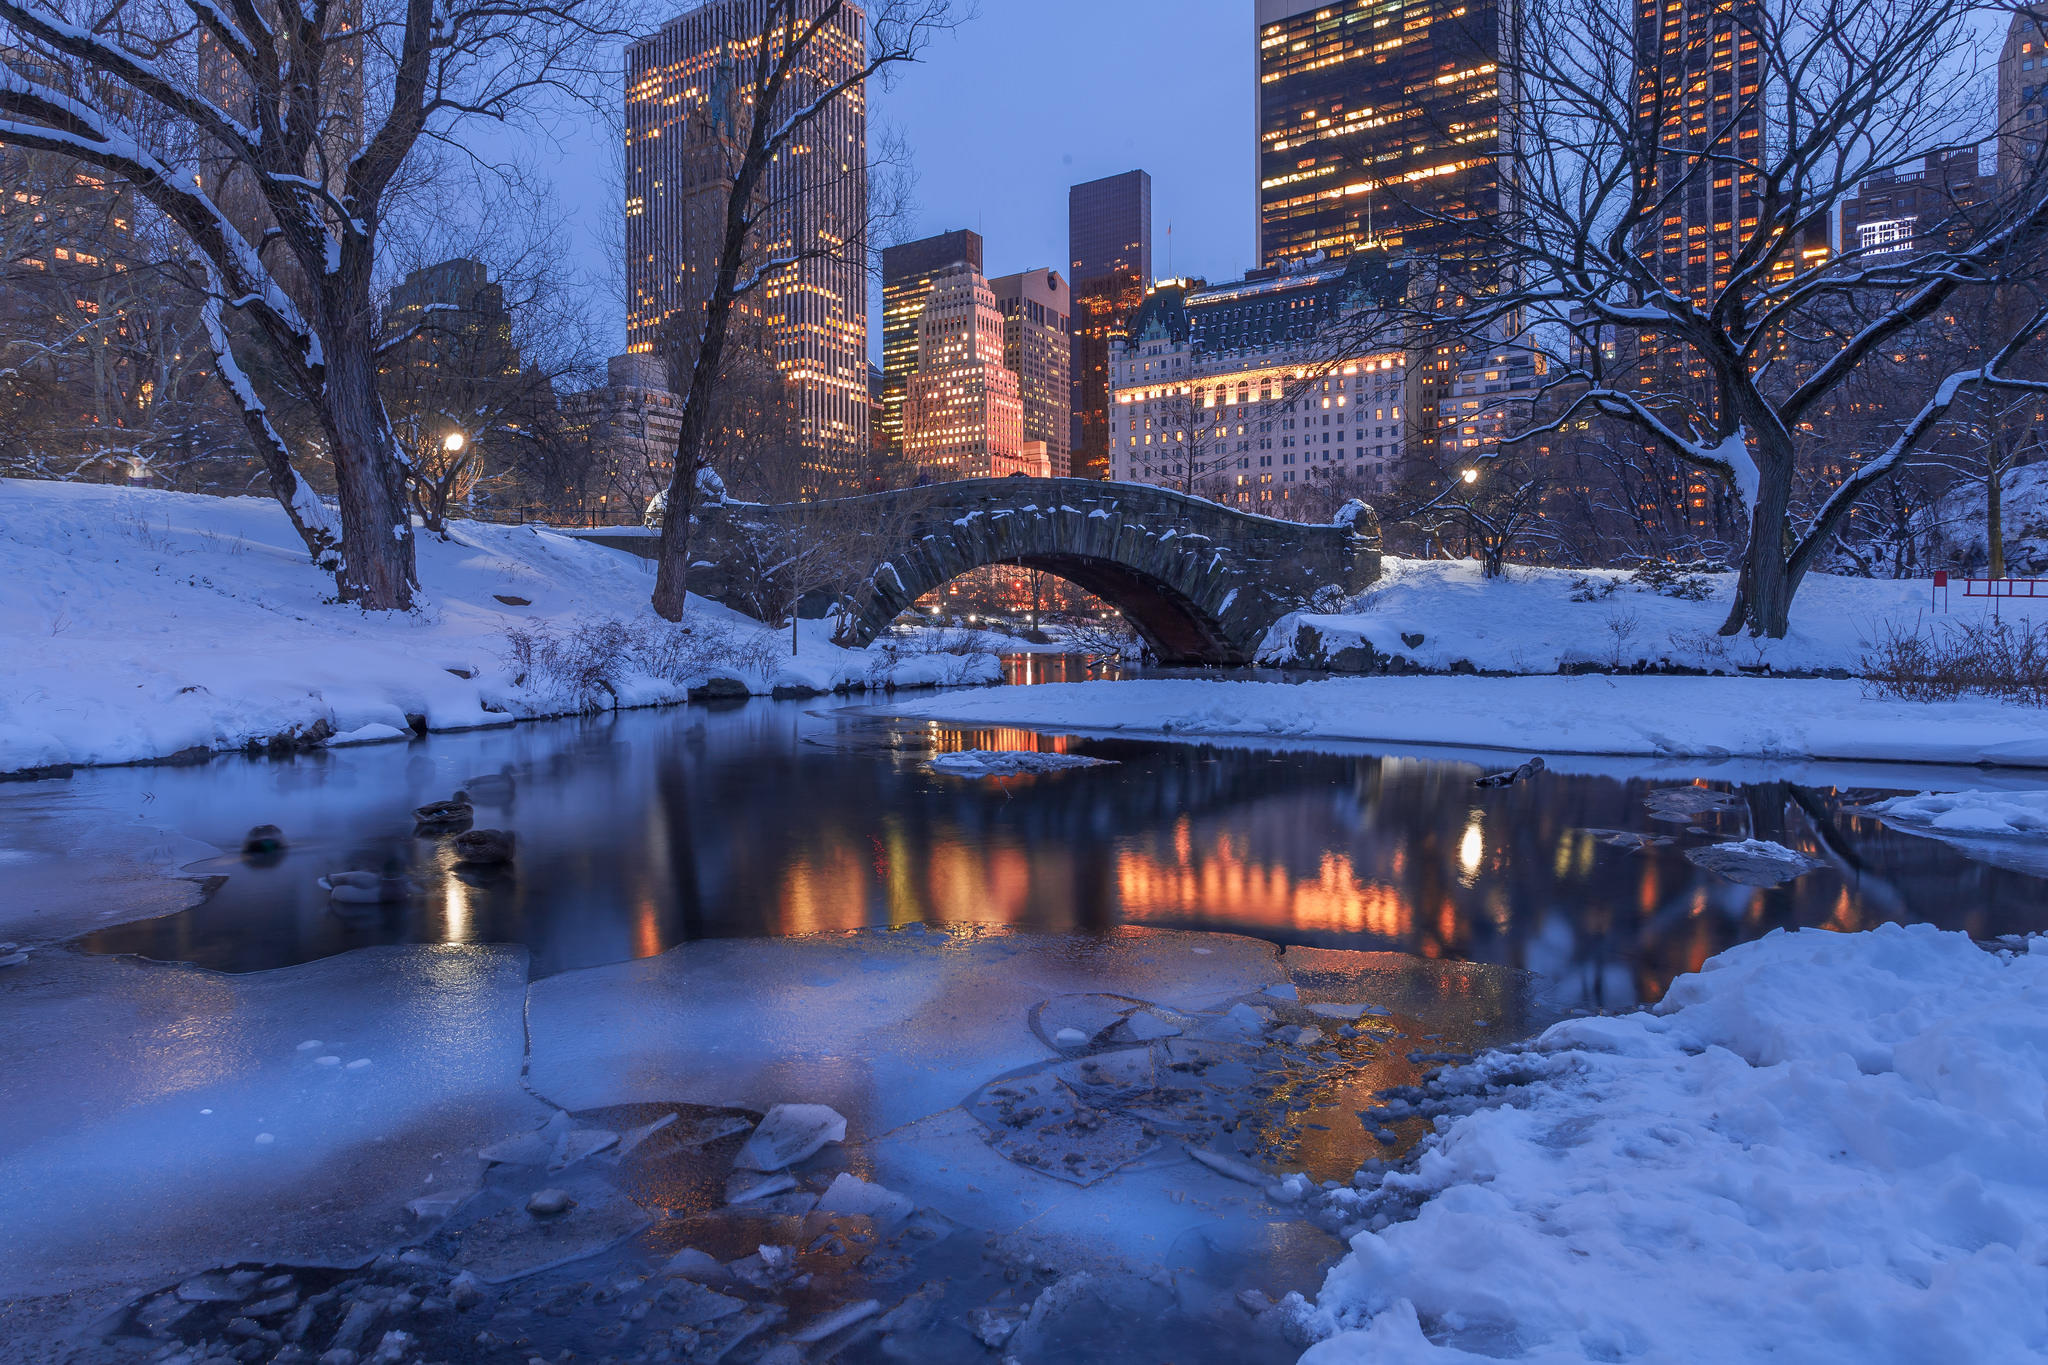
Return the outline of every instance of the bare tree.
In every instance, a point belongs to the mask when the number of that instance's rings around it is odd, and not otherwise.
[[[663,515],[660,556],[653,605],[667,619],[680,620],[687,598],[691,517],[702,473],[710,469],[714,397],[739,306],[763,287],[782,281],[805,260],[839,257],[867,266],[867,224],[854,224],[851,241],[789,227],[791,205],[777,202],[768,190],[769,167],[794,149],[834,105],[865,98],[866,83],[918,58],[931,39],[960,22],[952,0],[875,0],[862,10],[848,0],[743,0],[730,7],[735,27],[725,46],[738,75],[729,109],[739,124],[725,166],[725,208],[699,342],[691,357],[677,455]],[[848,31],[859,34],[865,44],[852,60],[836,61],[829,55]]]
[[[197,0],[137,6],[126,0],[0,0],[0,35],[34,60],[0,63],[0,143],[73,157],[126,184],[174,229],[205,283],[201,315],[219,378],[234,396],[276,495],[317,563],[333,570],[342,597],[372,608],[409,609],[417,575],[405,487],[406,463],[378,393],[376,315],[371,292],[387,198],[421,141],[447,141],[466,120],[510,121],[548,92],[582,92],[595,74],[596,37],[618,31],[611,0],[370,0],[335,6],[324,0]],[[251,324],[285,388],[315,411],[333,464],[339,519],[313,494],[242,360],[230,314]]]
[[[1796,587],[1861,498],[1901,468],[1968,390],[2035,387],[2014,376],[2014,362],[2048,320],[2048,311],[2032,311],[1939,382],[1884,447],[1859,462],[1802,525],[1793,525],[1800,459],[1846,383],[1908,331],[1995,279],[2004,260],[2048,234],[2048,186],[2037,176],[1978,219],[1940,225],[1927,250],[1905,256],[1853,249],[1822,268],[1811,254],[1836,209],[1869,176],[1906,170],[1929,151],[1980,136],[1976,49],[1968,0],[1744,0],[1716,13],[1731,50],[1757,53],[1760,78],[1712,103],[1704,126],[1690,112],[1679,73],[1658,70],[1631,0],[1530,0],[1519,17],[1526,40],[1502,55],[1503,85],[1515,92],[1516,193],[1497,219],[1454,222],[1475,244],[1456,289],[1416,290],[1410,297],[1460,296],[1465,307],[1429,321],[1482,345],[1500,328],[1547,353],[1553,417],[1517,435],[1529,441],[1600,415],[1730,491],[1748,528],[1739,583],[1723,632],[1783,636]],[[1742,225],[1726,259],[1668,276],[1665,238],[1690,198]],[[1866,326],[1846,332],[1832,322],[1850,296],[1872,305]]]

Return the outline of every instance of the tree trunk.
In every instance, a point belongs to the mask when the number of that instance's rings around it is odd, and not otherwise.
[[[2005,578],[2006,568],[2002,520],[2002,483],[2003,461],[1994,457],[1986,488],[1987,504],[1987,516],[1988,576],[1994,579]]]
[[[1768,466],[1762,469],[1734,606],[1719,633],[1730,636],[1745,628],[1753,636],[1782,639],[1788,630],[1790,604],[1797,585],[1789,563],[1788,518],[1791,491],[1790,460],[1778,465],[1785,473],[1775,475]]]
[[[417,576],[406,468],[399,454],[377,388],[377,372],[367,327],[358,334],[330,338],[321,417],[332,448],[343,530],[343,564],[338,578],[341,598],[370,610],[410,610]]]

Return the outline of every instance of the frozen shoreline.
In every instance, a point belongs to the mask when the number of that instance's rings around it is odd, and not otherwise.
[[[1487,1054],[1434,1079],[1419,1110],[1439,1117],[1417,1158],[1332,1195],[1327,1211],[1352,1235],[1350,1252],[1322,1286],[1311,1329],[1327,1335],[1302,1365],[1440,1365],[1469,1361],[1701,1360],[2014,1361],[2048,1355],[2048,1180],[2039,1168],[2048,1126],[2048,937],[1998,953],[1926,926],[1885,926],[1866,933],[1782,932],[1724,951],[1675,984],[1654,1010],[1558,1023],[1525,1050]]]
[[[1583,677],[1394,677],[1286,683],[1157,679],[1059,684],[895,702],[887,710],[896,717],[958,724],[1018,726],[1063,732],[1195,739],[1213,736],[1441,745],[1500,751],[1665,758],[1809,760],[2048,767],[2048,711],[1979,700],[1923,704],[1868,698],[1859,683],[1816,680],[1595,675]]]

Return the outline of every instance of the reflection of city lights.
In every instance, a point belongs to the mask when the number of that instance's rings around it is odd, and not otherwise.
[[[1117,884],[1122,912],[1131,920],[1200,917],[1241,925],[1264,925],[1326,932],[1367,933],[1387,939],[1406,939],[1413,917],[1396,887],[1360,881],[1350,857],[1326,851],[1314,877],[1298,877],[1285,865],[1248,862],[1227,842],[1220,841],[1213,851],[1171,865],[1139,853],[1124,853],[1117,861]]]
[[[470,902],[471,889],[457,877],[451,874],[444,881],[444,898],[445,939],[450,943],[461,943],[469,941],[472,933],[472,912]]]
[[[1480,816],[1474,812],[1461,840],[1459,848],[1459,861],[1464,880],[1469,884],[1479,870],[1484,851],[1484,843]]]

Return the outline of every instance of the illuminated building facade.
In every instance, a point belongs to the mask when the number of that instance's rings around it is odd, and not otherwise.
[[[1024,438],[1027,448],[1039,447],[1032,462],[1043,465],[1052,476],[1065,477],[1071,473],[1071,290],[1058,272],[1043,268],[991,279],[990,286],[1004,320],[1004,364],[1018,375],[1023,405]]]
[[[1077,477],[1109,478],[1109,393],[1111,348],[1145,299],[1153,275],[1151,178],[1145,171],[1135,170],[1069,188],[1072,380],[1071,471]]]
[[[1511,40],[1508,6],[1493,0],[1257,0],[1254,38],[1257,50],[1256,155],[1260,265],[1265,268],[1346,258],[1363,251],[1427,260],[1433,272],[1414,276],[1419,285],[1449,296],[1479,254],[1469,235],[1436,219],[1488,219],[1502,210],[1512,165],[1504,155],[1501,52]],[[1408,408],[1415,442],[1433,445],[1436,419],[1462,358],[1462,348],[1448,345],[1410,356]]]
[[[2000,52],[1997,76],[1998,122],[1997,174],[2009,182],[2021,181],[2038,167],[2048,132],[2048,49],[2048,9],[2020,9],[2011,16]]]
[[[886,456],[900,457],[903,449],[903,410],[909,377],[918,368],[919,326],[934,277],[960,266],[983,271],[983,238],[972,230],[957,230],[883,249],[881,441]]]
[[[1399,347],[1354,354],[1332,354],[1331,329],[1398,297],[1401,282],[1384,264],[1360,258],[1342,266],[1255,272],[1239,282],[1210,288],[1194,281],[1158,285],[1112,354],[1111,478],[1176,488],[1255,511],[1296,500],[1316,484],[1338,481],[1361,492],[1386,492],[1405,448],[1410,357]]]
[[[625,229],[628,351],[690,364],[719,254],[731,174],[751,116],[742,85],[764,22],[765,0],[706,0],[626,48],[625,145]],[[762,325],[773,361],[787,381],[807,493],[837,490],[855,478],[869,447],[867,279],[865,269],[867,195],[865,91],[858,86],[827,105],[800,139],[770,166],[762,184],[764,223],[748,250],[756,259],[811,253],[765,279],[747,305]],[[849,3],[805,50],[799,77],[787,93],[792,106],[860,69],[866,49],[866,14]]]
[[[987,279],[977,270],[962,265],[933,279],[920,323],[918,367],[909,380],[905,409],[904,451],[906,460],[923,475],[936,479],[1002,477],[1014,473],[1042,474],[1042,469],[1027,468],[1024,456],[1023,405],[1017,375],[1004,364],[1004,321]]]
[[[1436,444],[1441,453],[1478,456],[1496,452],[1501,438],[1524,430],[1528,413],[1548,374],[1547,358],[1524,347],[1503,345],[1463,356],[1447,397],[1440,402]]]
[[[1979,153],[1975,146],[1928,154],[1921,174],[1873,177],[1862,182],[1856,196],[1844,202],[1841,213],[1840,242],[1844,251],[1861,251],[1867,258],[1906,254],[1941,245],[1964,225],[1969,211],[1996,193],[1994,177],[1979,174]]]
[[[1321,257],[1342,257],[1367,248],[1454,258],[1465,247],[1456,230],[1429,221],[1427,214],[1479,219],[1500,211],[1503,191],[1502,97],[1497,58],[1506,35],[1503,7],[1493,0],[1260,0],[1256,10],[1259,260],[1264,268]]]

